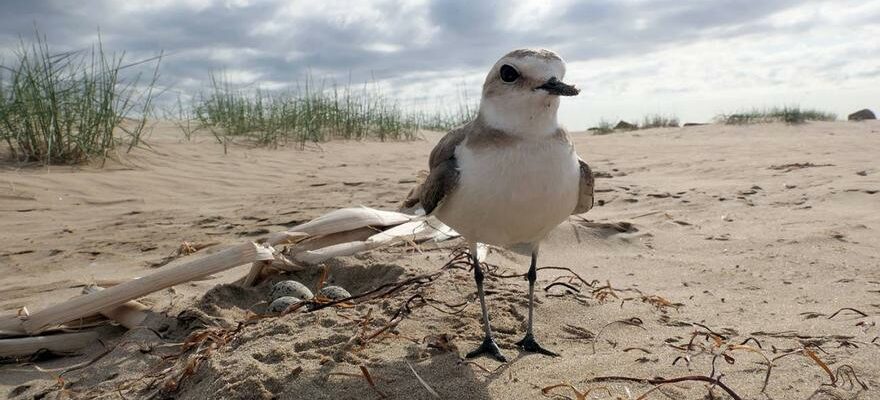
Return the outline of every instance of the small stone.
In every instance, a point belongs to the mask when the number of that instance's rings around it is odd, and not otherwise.
[[[310,300],[314,297],[311,291],[304,285],[299,282],[291,280],[286,280],[275,283],[272,288],[270,296],[270,300],[273,301],[281,297],[290,296],[306,300]]]
[[[268,313],[276,314],[285,311],[289,307],[302,301],[302,300],[296,297],[290,296],[283,296],[274,300],[269,306],[267,310]]]
[[[348,291],[343,288],[339,286],[326,286],[319,291],[319,295],[329,298],[331,300],[338,300],[346,298],[351,297],[351,295]]]
[[[616,130],[624,130],[629,131],[638,129],[637,125],[626,122],[621,120],[618,123],[613,129]]]
[[[867,109],[863,109],[848,115],[848,120],[852,121],[871,120],[875,120],[876,118],[875,114],[871,110]]]

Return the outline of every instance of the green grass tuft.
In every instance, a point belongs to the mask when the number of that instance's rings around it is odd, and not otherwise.
[[[638,128],[640,129],[661,128],[676,127],[674,128],[680,127],[679,119],[675,116],[665,116],[657,114],[652,115],[648,115],[643,118],[642,124]]]
[[[330,87],[316,86],[314,80],[308,77],[302,87],[282,92],[271,92],[256,88],[247,89],[234,87],[221,75],[211,74],[210,79],[211,85],[208,92],[200,94],[195,106],[195,116],[204,126],[209,127],[221,143],[226,143],[232,138],[240,137],[252,140],[261,145],[275,146],[290,142],[297,143],[302,146],[309,142],[321,142],[333,139],[347,139],[410,140],[414,138],[419,127],[418,117],[407,114],[392,100],[383,96],[379,89],[365,84],[362,90],[353,90],[350,86],[340,87],[336,85]]]
[[[52,53],[45,38],[35,31],[35,41],[30,44],[21,41],[13,64],[0,66],[0,139],[8,145],[13,159],[20,161],[37,161],[45,164],[78,163],[94,159],[104,159],[120,145],[127,145],[129,150],[140,143],[152,102],[161,56],[140,62],[125,64],[124,55],[106,54],[99,37],[96,45],[89,51]],[[139,75],[126,80],[122,75],[123,70],[155,61],[152,79],[142,86]]]
[[[716,121],[727,124],[748,124],[763,123],[782,122],[790,124],[797,124],[804,123],[808,121],[835,121],[837,118],[836,114],[812,109],[802,109],[796,106],[792,107],[787,106],[785,107],[775,107],[768,109],[754,109],[750,111],[742,112],[731,114],[723,114],[715,117]]]
[[[591,132],[595,135],[604,135],[609,134],[614,132],[614,124],[604,119],[600,119],[597,125],[588,129]]]
[[[624,121],[620,121],[617,123],[612,123],[605,119],[601,119],[597,125],[587,129],[595,135],[603,135],[621,131],[632,131],[642,129],[680,127],[679,119],[675,116],[665,116],[657,114],[643,116],[641,124],[637,123],[631,123]]]

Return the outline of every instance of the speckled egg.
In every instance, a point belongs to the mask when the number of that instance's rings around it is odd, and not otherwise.
[[[269,306],[267,310],[268,313],[276,314],[285,311],[289,306],[293,305],[302,301],[302,300],[296,297],[290,296],[283,296],[274,300]]]
[[[337,300],[347,298],[352,296],[348,291],[343,288],[339,286],[326,286],[320,290],[319,294],[332,300]]]
[[[314,297],[311,291],[304,285],[296,281],[290,280],[284,280],[276,283],[272,288],[270,296],[270,302],[284,296],[290,296],[305,300],[310,300]]]

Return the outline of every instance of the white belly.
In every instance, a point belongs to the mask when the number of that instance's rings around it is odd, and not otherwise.
[[[459,181],[454,191],[447,196],[435,212],[438,218],[461,234],[469,241],[503,246],[536,245],[554,228],[568,217],[575,208],[579,191],[580,170],[576,154],[569,144],[555,140],[525,140],[498,150],[484,148],[473,151],[466,146],[459,146],[456,156],[460,173]]]

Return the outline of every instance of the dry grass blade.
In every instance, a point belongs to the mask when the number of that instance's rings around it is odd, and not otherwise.
[[[575,400],[586,400],[586,393],[582,393],[579,391],[572,385],[568,383],[561,383],[549,386],[548,386],[541,389],[542,395],[549,397],[550,392],[555,389],[561,387],[565,388],[569,388],[575,395]]]
[[[380,396],[382,398],[386,398],[387,396],[377,388],[375,383],[369,371],[364,365],[359,366],[363,376],[366,380],[372,389],[377,392]]]
[[[321,274],[315,288],[315,293],[319,293],[324,286],[326,282],[326,280],[329,274],[329,266],[325,265],[322,269]]]
[[[508,364],[499,364],[496,368],[491,370],[474,361],[463,359],[459,359],[458,364],[461,365],[472,365],[476,367],[484,372],[491,374],[498,372],[502,368],[508,366]]]
[[[435,398],[441,398],[437,392],[427,384],[427,383],[415,370],[411,364],[407,361],[406,363],[421,385]]]
[[[766,361],[767,367],[764,380],[763,385],[761,389],[761,393],[764,393],[766,389],[769,382],[770,375],[773,367],[773,363],[771,359],[767,357],[761,349],[751,346],[743,344],[732,344],[728,346],[729,351],[743,350],[755,353],[761,356]],[[760,344],[756,339],[750,338],[756,342],[760,347]],[[748,339],[742,343],[746,343],[749,341]]]
[[[812,360],[825,371],[828,375],[831,381],[831,385],[836,387],[837,378],[828,366],[817,356],[815,352],[805,347],[802,351],[804,355],[805,355]]]

